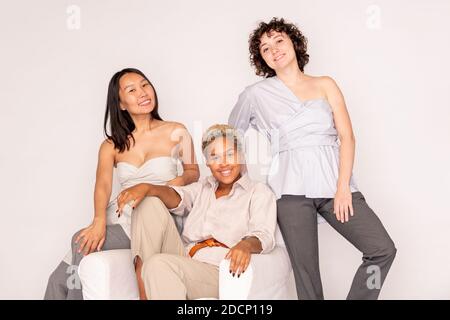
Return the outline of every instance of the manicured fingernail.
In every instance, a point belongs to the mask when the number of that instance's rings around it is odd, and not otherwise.
[[[238,276],[239,279],[240,275],[240,273]]]
[[[232,277],[235,277],[235,273],[231,274],[234,276]]]
[[[232,274],[232,270],[229,270],[229,273]]]

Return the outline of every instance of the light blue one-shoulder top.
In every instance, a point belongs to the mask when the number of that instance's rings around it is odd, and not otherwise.
[[[327,100],[323,98],[301,101],[297,97],[279,78],[275,76],[258,82],[246,88],[241,94],[229,117],[229,124],[244,132],[251,126],[268,137],[273,157],[268,176],[268,183],[279,200],[283,194],[296,195],[304,195],[309,198],[334,198],[336,192],[339,169],[339,141],[337,131],[334,124],[332,109]],[[359,191],[352,175],[350,182],[351,192]]]

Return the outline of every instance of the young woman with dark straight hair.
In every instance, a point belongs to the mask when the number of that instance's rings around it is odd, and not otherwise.
[[[78,279],[70,278],[72,273],[77,278],[77,267],[84,256],[96,251],[118,249],[129,249],[132,224],[132,212],[135,208],[135,204],[132,200],[124,210],[118,211],[117,199],[110,202],[114,166],[116,169],[122,191],[142,182],[154,184],[180,186],[196,182],[200,176],[190,135],[182,124],[168,121],[163,121],[158,112],[158,101],[156,91],[147,77],[140,70],[129,68],[117,72],[110,81],[108,89],[107,102],[104,124],[104,129],[107,139],[101,143],[99,152],[94,195],[94,218],[89,226],[75,233],[72,238],[71,249],[63,260],[50,276],[44,299],[82,299],[82,289]],[[136,271],[141,297],[144,292],[140,274],[142,264],[136,260]],[[152,199],[145,202],[146,208],[139,207],[145,211],[164,204]],[[179,176],[177,170],[178,160],[183,164],[183,174]]]

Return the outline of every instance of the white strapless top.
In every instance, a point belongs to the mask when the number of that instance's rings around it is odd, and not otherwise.
[[[117,173],[120,185],[121,185],[121,191],[140,183],[149,183],[159,185],[163,185],[177,176],[177,159],[169,156],[160,156],[162,157],[151,158],[139,167],[133,165],[126,162],[117,162]]]
[[[178,176],[177,166],[178,162],[177,159],[170,156],[161,156],[159,157],[151,158],[139,167],[138,167],[126,162],[117,162],[116,169],[121,191],[141,183],[148,183],[158,185],[164,185],[169,181]],[[131,216],[132,208],[128,205],[126,205],[119,219],[116,212],[117,208],[117,200],[115,199],[109,203],[107,209],[107,224],[120,224],[130,238]]]

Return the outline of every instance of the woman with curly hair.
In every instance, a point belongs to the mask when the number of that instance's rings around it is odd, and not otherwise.
[[[342,93],[334,80],[327,76],[312,76],[304,73],[304,67],[308,63],[307,40],[296,26],[274,17],[269,23],[261,22],[249,37],[250,60],[257,74],[265,79],[247,87],[241,94],[229,118],[229,124],[245,132],[250,126],[265,134],[270,142],[273,156],[268,181],[277,198],[277,219],[291,260],[299,299],[324,299],[319,268],[317,213],[363,254],[362,263],[357,270],[347,299],[377,299],[381,288],[396,254],[395,245],[379,219],[366,202],[363,194],[359,191],[352,174],[355,148],[355,140],[350,119]]]

